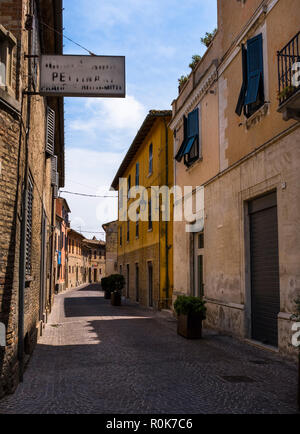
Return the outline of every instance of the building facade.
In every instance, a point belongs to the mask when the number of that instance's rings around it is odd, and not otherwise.
[[[98,240],[94,237],[92,240],[84,239],[83,243],[87,256],[87,260],[84,272],[87,277],[89,283],[97,283],[101,282],[101,279],[106,276],[106,244],[104,241]]]
[[[95,237],[91,240],[85,239],[84,236],[72,229],[68,229],[68,269],[67,289],[75,288],[83,284],[90,283],[100,283],[102,278],[105,277],[105,269],[106,245],[104,241],[98,240]]]
[[[110,276],[110,275],[118,273],[118,263],[117,265],[118,257],[118,221],[114,221],[103,225],[102,226],[106,234],[106,261],[105,266],[106,276]]]
[[[3,394],[12,392],[23,375],[25,362],[31,354],[51,308],[54,293],[53,272],[53,228],[55,224],[55,200],[58,188],[64,186],[64,135],[63,102],[62,98],[48,98],[38,95],[39,64],[38,57],[43,53],[62,54],[62,39],[60,34],[45,28],[41,23],[46,22],[58,32],[62,32],[62,1],[49,1],[9,0],[0,2],[0,47],[1,51],[0,70],[0,214],[0,323],[5,325],[6,333],[6,347],[0,347],[0,398]]]
[[[84,236],[72,229],[69,229],[67,234],[68,240],[68,266],[67,273],[68,271],[67,284],[67,289],[75,288],[83,284],[88,282],[87,278],[86,273],[83,266],[84,260],[88,255],[88,251],[84,248],[83,244]]]
[[[55,291],[57,293],[64,291],[67,287],[68,275],[68,245],[67,234],[69,226],[69,213],[71,212],[66,200],[60,197],[56,199],[56,223],[54,239],[54,271],[53,275],[54,279]]]
[[[152,211],[157,205],[153,203],[151,187],[173,187],[173,139],[168,124],[171,118],[171,111],[150,111],[136,136],[115,177],[111,187],[119,190],[118,248],[118,267],[119,273],[124,275],[126,282],[125,293],[126,297],[145,306],[157,309],[169,307],[172,301],[173,281],[173,259],[172,242],[173,224],[171,206],[169,221],[163,221],[159,212],[157,221],[152,220]],[[138,187],[142,186],[145,190],[142,208],[137,209],[136,221],[129,219],[121,222],[121,216],[127,213],[134,200],[129,197],[127,203],[123,205],[123,199],[127,197],[132,186]],[[120,178],[127,179],[127,191],[120,191]],[[146,215],[146,221],[142,221],[142,214]]]
[[[195,186],[204,190],[199,229],[200,233],[189,234],[184,232],[182,223],[174,231],[174,294],[191,293],[205,297],[208,309],[207,324],[228,333],[275,348],[286,354],[293,354],[291,316],[295,309],[294,300],[299,297],[300,247],[299,229],[300,209],[299,144],[300,140],[299,119],[299,82],[292,79],[296,71],[295,64],[299,58],[299,21],[296,12],[300,7],[296,0],[248,1],[218,0],[218,31],[205,55],[173,104],[173,115],[171,127],[176,136],[174,151],[177,158],[175,165],[175,183]],[[184,136],[184,122],[189,123],[192,111],[198,109],[199,128],[191,134],[197,136],[199,158],[192,162],[186,154],[186,141],[188,133]],[[186,272],[178,272],[179,263]]]

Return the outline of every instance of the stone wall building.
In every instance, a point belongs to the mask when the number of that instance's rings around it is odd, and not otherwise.
[[[176,222],[174,228],[174,294],[191,293],[205,297],[208,309],[207,324],[223,331],[272,348],[279,348],[280,352],[293,354],[291,316],[295,308],[294,301],[300,294],[300,233],[299,229],[300,211],[300,179],[299,80],[292,81],[296,70],[295,64],[299,58],[299,2],[295,0],[256,0],[250,1],[218,0],[218,31],[204,56],[173,103],[173,115],[171,127],[175,135],[174,152],[177,158],[175,165],[175,184],[194,186],[194,192],[205,189],[198,217],[200,223],[195,234],[185,233],[185,223]],[[197,115],[198,125],[194,133],[198,159],[192,160],[186,149],[186,141],[189,135],[183,126],[192,120]]]
[[[84,272],[85,272],[89,283],[96,283],[101,282],[101,279],[106,276],[106,244],[104,241],[98,240],[94,237],[92,240],[84,239],[83,244],[85,248],[87,255],[87,261]]]
[[[117,256],[118,252],[118,221],[114,221],[103,225],[102,226],[106,234],[106,261],[105,266],[106,276],[110,276],[110,275],[118,273],[118,266],[117,262],[118,260]]]
[[[84,236],[72,229],[69,229],[68,234],[68,269],[67,288],[69,289],[74,288],[87,283],[97,283],[101,282],[102,277],[105,277],[105,268],[106,246],[104,241],[98,240],[95,237],[91,240],[85,239]]]
[[[72,229],[69,228],[67,238],[68,236],[68,268],[67,285],[67,289],[75,288],[83,284],[88,282],[87,277],[85,271],[83,267],[84,258],[87,253],[83,248],[83,244],[84,236]]]
[[[68,270],[68,245],[67,234],[69,227],[69,213],[71,212],[67,202],[64,198],[60,197],[56,199],[56,222],[54,240],[54,270],[53,275],[55,290],[56,293],[63,291],[67,288]]]
[[[171,118],[171,111],[160,111],[152,110],[148,114],[129,149],[112,183],[112,188],[119,190],[118,251],[118,265],[119,273],[124,275],[126,282],[125,294],[127,298],[142,305],[156,309],[166,308],[170,306],[172,301],[173,281],[173,261],[172,238],[173,230],[172,207],[170,206],[170,219],[164,222],[160,213],[157,219],[152,219],[152,210],[156,211],[158,206],[151,194],[151,187],[173,187],[173,139],[171,131],[167,126]],[[130,187],[144,187],[143,204],[137,211],[136,221],[128,218],[126,222],[123,216],[127,214],[130,207],[135,199],[129,197]],[[123,192],[120,183],[120,178],[127,179],[127,189]],[[122,204],[127,197],[126,204]],[[142,213],[146,218],[142,217]]]
[[[0,323],[4,324],[6,331],[6,347],[0,347],[0,398],[3,394],[12,392],[23,375],[25,362],[31,354],[51,308],[54,293],[53,276],[53,234],[56,190],[64,185],[64,135],[63,102],[62,98],[46,98],[34,93],[38,90],[39,74],[39,64],[38,57],[41,53],[62,54],[62,5],[60,0],[50,1],[8,0],[0,2],[0,48],[1,52],[0,73],[0,243]],[[43,26],[42,22],[48,23],[55,31]]]

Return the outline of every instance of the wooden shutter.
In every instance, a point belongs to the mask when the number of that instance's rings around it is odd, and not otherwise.
[[[52,156],[51,161],[51,183],[52,185],[56,185],[56,181],[57,165],[57,156]]]
[[[31,274],[31,259],[32,237],[32,221],[33,199],[33,183],[29,177],[28,182],[28,184],[26,202],[27,213],[26,218],[26,227],[25,250],[25,266],[26,274],[29,275]]]
[[[183,156],[183,152],[186,146],[188,138],[187,135],[187,120],[186,116],[183,116],[183,120],[184,136],[183,141],[175,157],[175,159],[179,162],[181,161]]]
[[[193,112],[189,113],[188,117],[187,128],[187,134],[188,138],[190,138],[194,136],[198,136],[199,134],[199,111],[197,107]]]
[[[259,94],[259,90],[260,84],[263,79],[263,43],[262,34],[260,34],[255,37],[247,41],[247,73],[248,77],[247,92],[245,101],[245,105],[252,104],[256,102]]]
[[[46,126],[46,154],[53,156],[54,154],[55,134],[55,112],[49,107],[47,107]]]
[[[244,45],[242,45],[242,65],[243,81],[238,101],[235,113],[239,116],[241,116],[242,110],[244,106],[246,93],[247,91],[247,51]]]

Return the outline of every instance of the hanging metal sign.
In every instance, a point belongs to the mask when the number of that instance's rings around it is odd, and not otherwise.
[[[126,93],[125,76],[125,56],[93,56],[71,55],[42,55],[40,63],[40,94],[46,96],[86,97],[115,97],[124,98]]]

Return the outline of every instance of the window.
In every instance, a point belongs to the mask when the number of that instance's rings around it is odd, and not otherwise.
[[[94,254],[94,259],[98,258],[97,257],[97,251],[95,249]]]
[[[25,270],[27,275],[31,275],[31,260],[32,238],[32,221],[33,199],[33,184],[32,180],[28,177],[28,182],[26,202],[27,215],[26,222],[26,231],[25,250],[26,248],[25,255]]]
[[[136,219],[136,238],[139,238],[139,215],[137,212]]]
[[[122,226],[120,226],[120,236],[119,234],[120,238],[120,246],[122,246]]]
[[[129,242],[130,238],[130,222],[128,219],[127,224],[127,242]]]
[[[136,270],[135,276],[136,278],[135,284],[136,288],[136,302],[139,302],[139,265],[137,262],[135,266]]]
[[[153,172],[153,144],[151,143],[149,147],[149,174],[150,176]]]
[[[153,307],[153,267],[152,262],[148,262],[148,299],[149,307]]]
[[[202,233],[198,235],[198,249],[203,249],[204,247],[204,234],[202,231]]]
[[[11,87],[12,85],[13,58],[14,46],[16,45],[16,41],[11,33],[5,30],[2,25],[0,28],[0,86],[5,87]]]
[[[136,163],[136,171],[135,182],[136,186],[139,186],[139,163]]]
[[[130,267],[128,263],[127,266],[127,277],[126,294],[127,298],[129,298],[130,292],[130,288],[129,284],[130,285],[129,281],[130,277]]]
[[[74,240],[72,240],[72,254],[74,254]]]
[[[183,119],[184,125],[184,139],[175,158],[179,163],[184,157],[184,164],[189,167],[199,158],[200,154],[199,147],[200,149],[199,132],[199,110],[197,107],[195,110],[188,114],[188,117]]]
[[[119,210],[122,210],[123,206],[123,189],[122,187],[119,191]]]
[[[245,117],[249,117],[264,104],[264,79],[263,56],[263,41],[262,34],[260,34],[247,41],[247,48],[243,44],[242,51],[242,59],[243,81],[236,109],[236,113],[239,117],[244,109]]]
[[[129,175],[128,180],[128,197],[129,199],[129,194],[131,187],[131,175]]]
[[[152,200],[150,199],[148,203],[148,230],[152,230],[153,229],[152,216]]]

